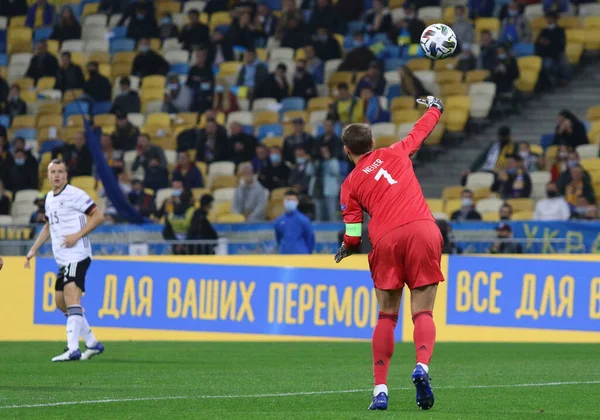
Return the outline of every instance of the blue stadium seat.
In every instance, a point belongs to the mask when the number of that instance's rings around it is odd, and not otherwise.
[[[13,138],[17,137],[21,137],[27,140],[28,139],[36,139],[37,137],[37,133],[36,129],[32,128],[24,128],[16,130],[11,134],[13,134]]]
[[[518,43],[513,46],[513,54],[517,57],[530,56],[535,54],[535,48],[534,44],[530,43]]]
[[[94,103],[92,108],[92,112],[94,116],[96,115],[110,113],[111,107],[112,109],[112,105],[111,101],[101,101],[103,102],[98,102]]]
[[[234,45],[233,47],[233,51],[235,55],[242,54],[246,52],[247,50],[247,48],[243,46],[238,45]]]
[[[64,116],[66,122],[67,117],[71,115],[80,115],[82,114],[89,115],[90,111],[90,106],[88,102],[79,100],[76,100],[66,105],[64,109]]]
[[[396,70],[401,67],[407,64],[407,60],[400,58],[389,58],[384,61],[384,71],[389,71]]]
[[[8,129],[10,125],[10,119],[9,115],[0,115],[0,125],[1,125]]]
[[[265,125],[262,125],[258,127],[258,131],[257,135],[259,140],[262,140],[267,137],[272,136],[282,136],[283,134],[283,129],[281,125],[279,124],[269,124]]]
[[[555,135],[553,134],[543,134],[541,137],[540,142],[541,146],[545,149],[544,150],[548,147],[553,144],[554,139]]]
[[[282,0],[264,0],[263,3],[269,6],[270,9],[275,10],[277,11],[282,9]]]
[[[113,37],[113,39],[119,39],[126,38],[128,28],[125,26],[119,26],[112,29]]]
[[[377,59],[380,60],[395,59],[399,59],[402,55],[402,51],[403,51],[402,47],[401,47],[397,45],[386,45],[383,50],[382,50],[378,53],[377,54]]]
[[[388,91],[387,96],[389,102],[391,103],[392,99],[396,97],[401,96],[402,92],[401,85],[399,84],[393,84],[388,87]]]
[[[280,113],[282,114],[288,111],[301,111],[305,109],[306,103],[304,99],[300,97],[289,97],[291,98],[286,98],[281,101],[281,106]]]
[[[6,54],[2,53],[0,53],[0,66],[7,66],[8,64],[8,56]]]
[[[187,75],[190,69],[190,65],[186,63],[173,63],[175,64],[171,64],[170,71],[170,72],[174,72],[180,75]]]
[[[112,54],[123,51],[135,51],[135,40],[127,38],[118,38],[116,39],[111,39],[109,48],[110,54]]]
[[[43,28],[36,29],[33,34],[33,40],[34,44],[36,44],[41,41],[49,39],[52,34],[54,28],[50,27],[41,27]]]
[[[387,45],[387,44],[391,44],[387,34],[385,33],[378,33],[374,35],[374,36],[371,40],[371,42],[382,42]]]
[[[353,34],[357,32],[363,32],[365,28],[364,22],[360,20],[354,20],[356,21],[352,21],[348,22],[348,32],[349,34]]]
[[[60,147],[64,146],[64,141],[60,140],[48,140],[44,142],[43,142],[40,147],[39,154],[42,155],[43,153],[50,152],[54,149]]]
[[[242,127],[242,131],[247,134],[254,136],[254,127],[251,125],[243,125]]]

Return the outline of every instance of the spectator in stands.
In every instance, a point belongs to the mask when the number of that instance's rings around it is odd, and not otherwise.
[[[371,124],[382,122],[390,122],[390,113],[384,109],[380,99],[380,97],[376,96],[373,91],[370,87],[364,87],[361,93],[361,97],[363,104],[364,116],[364,120]]]
[[[559,192],[564,195],[565,190],[566,186],[572,182],[571,169],[577,166],[580,166],[580,157],[577,151],[568,151],[567,158],[563,166],[562,170],[557,178],[556,182]],[[591,183],[591,179],[590,175],[587,171],[583,170],[583,178],[585,183]]]
[[[45,209],[45,194],[40,193],[33,202],[36,207],[35,211],[31,215],[29,224],[45,224],[46,220]],[[2,214],[1,211],[0,209],[0,214]]]
[[[61,65],[56,77],[55,89],[57,89],[63,92],[70,89],[83,89],[85,82],[84,76],[81,67],[71,61],[71,52],[64,51],[66,52],[61,53]]]
[[[159,28],[159,36],[162,41],[168,38],[179,38],[179,30],[177,26],[173,21],[171,13],[167,12],[163,12],[161,16]]]
[[[213,98],[213,105],[212,112],[221,112],[225,114],[228,114],[239,110],[239,105],[237,99],[237,97],[232,90],[226,87],[226,81],[217,77]]]
[[[14,159],[11,153],[10,154],[9,146],[6,135],[6,130],[2,125],[0,125],[0,130],[5,129],[3,133],[0,132],[0,181],[2,181],[10,190],[10,183],[9,174],[10,170],[14,164]]]
[[[473,200],[473,192],[468,189],[464,189],[461,195],[461,208],[455,211],[451,216],[451,221],[459,221],[478,220],[482,220],[481,215],[475,210],[475,206]]]
[[[257,12],[255,16],[255,26],[260,33],[265,43],[268,38],[274,35],[278,25],[278,18],[273,14],[269,4],[265,3],[260,3],[258,6]]]
[[[550,170],[552,177],[552,181],[556,183],[560,175],[566,171],[568,171],[568,160],[569,154],[572,150],[571,148],[565,145],[560,145],[558,149],[553,162]]]
[[[557,83],[566,84],[569,78],[569,66],[565,55],[566,43],[566,37],[564,29],[557,25],[559,15],[555,12],[549,12],[547,15],[548,26],[541,31],[536,40],[535,45],[536,55],[542,57],[542,65],[546,81],[551,87],[556,85]]]
[[[206,194],[200,198],[200,207],[194,212],[190,226],[188,230],[186,239],[200,241],[218,241],[218,235],[208,219],[208,215],[213,207],[214,198],[210,195]],[[215,254],[215,244],[202,244],[200,245],[192,245],[188,247],[188,253],[195,255],[211,255]]]
[[[456,36],[457,40],[460,40],[459,46],[456,48],[460,49],[460,44],[467,44],[472,45],[475,41],[475,35],[473,26],[466,14],[466,8],[462,5],[456,5],[455,8],[455,22],[451,26]]]
[[[257,144],[255,155],[252,160],[253,170],[255,174],[260,174],[264,168],[269,165],[269,150],[267,146],[263,144]],[[260,175],[259,176],[259,182],[260,180]]]
[[[144,179],[143,184],[144,188],[149,188],[155,191],[157,191],[163,188],[167,188],[168,184],[169,178],[167,167],[162,165],[160,159],[157,155],[153,155],[148,159],[148,163],[144,173]]]
[[[223,61],[230,61],[234,60],[233,50],[232,45],[228,39],[224,37],[223,30],[220,28],[215,28],[211,35],[211,41],[208,46],[209,50],[209,62],[216,66],[220,65]]]
[[[291,48],[295,50],[304,47],[307,43],[308,35],[308,31],[304,26],[301,20],[297,17],[293,17],[287,21],[287,25],[284,31],[284,34],[280,46],[283,47]]]
[[[367,74],[363,76],[357,84],[354,95],[357,97],[360,97],[361,90],[366,87],[372,89],[375,95],[382,96],[384,93],[386,85],[386,80],[381,71],[379,64],[375,60],[369,64]]]
[[[259,180],[266,189],[270,190],[287,186],[287,182],[290,175],[290,168],[283,162],[282,158],[281,149],[276,146],[270,147],[269,156],[269,162],[266,167],[263,168],[259,175]]]
[[[303,98],[307,102],[312,98],[317,96],[317,91],[314,79],[311,75],[307,70],[307,64],[306,60],[298,60],[296,63],[296,70],[294,76],[293,84],[292,97],[299,97]]]
[[[28,8],[27,4],[27,0],[9,0],[0,2],[0,16],[5,16],[9,18],[16,16],[23,16],[27,14],[27,10]]]
[[[403,31],[410,39],[410,44],[419,44],[421,36],[426,27],[425,22],[417,17],[416,8],[413,3],[408,2],[404,4],[404,21],[398,22],[400,25],[399,30],[402,35]]]
[[[238,45],[250,49],[255,48],[255,40],[260,37],[260,33],[255,29],[252,21],[250,12],[246,11],[242,11],[236,19],[235,17],[225,36],[229,38],[230,42],[234,45]]]
[[[566,145],[573,149],[580,145],[586,144],[590,143],[587,136],[587,130],[584,124],[570,111],[565,109],[560,112],[557,118],[557,125],[555,130],[555,134],[553,142],[554,145]]]
[[[33,79],[36,84],[39,79],[43,77],[56,77],[59,69],[58,61],[54,55],[50,54],[47,49],[47,41],[40,41],[36,46],[35,51],[32,57],[28,68],[25,77],[29,77]]]
[[[112,144],[114,149],[124,151],[130,151],[135,149],[137,144],[140,133],[139,129],[129,122],[125,113],[119,110],[116,115],[116,126],[114,131],[111,136]]]
[[[152,145],[150,142],[150,136],[144,133],[139,135],[136,147],[136,157],[132,165],[131,171],[134,172],[141,166],[147,172],[149,168],[151,159],[154,158],[158,161],[158,166],[162,168],[166,171],[167,163],[164,151],[158,146]],[[168,180],[168,173],[167,178]]]
[[[316,220],[333,222],[339,219],[338,215],[340,184],[340,168],[339,161],[332,156],[328,146],[322,146],[316,158],[308,162],[306,172],[306,174],[310,177],[308,189],[308,193],[315,203]]]
[[[341,47],[339,43],[331,34],[327,26],[318,27],[313,38],[313,47],[315,54],[323,63],[332,59],[339,59],[343,56]]]
[[[20,149],[24,150],[26,155],[26,165],[37,166],[37,160],[32,153],[30,148],[27,147],[24,137],[15,137],[13,141],[12,150],[14,151]]]
[[[154,200],[154,196],[146,193],[144,189],[141,181],[137,179],[133,179],[131,182],[131,190],[128,194],[128,200],[131,205],[141,214],[146,217],[152,216],[156,211],[156,206]]]
[[[70,178],[78,176],[91,176],[93,167],[93,158],[87,145],[85,136],[83,132],[79,132],[75,135],[73,144],[66,144],[60,148],[52,150],[52,157],[53,159],[57,158],[60,153],[66,164],[68,170],[68,174]]]
[[[332,6],[330,0],[317,0],[314,8],[311,14],[309,25],[313,31],[321,27],[329,27],[332,32],[342,34],[346,33],[347,24],[346,23]]]
[[[10,200],[6,194],[5,193],[4,184],[2,180],[0,180],[0,215],[9,215],[10,213]]]
[[[328,147],[332,156],[337,159],[345,159],[346,157],[343,150],[341,138],[335,133],[335,123],[332,118],[327,118],[323,124],[324,133],[315,139],[315,146],[312,151],[310,155],[317,155],[317,151],[322,147]]]
[[[565,185],[562,191],[559,187],[558,191],[565,196],[566,201],[571,205],[576,206],[578,201],[578,197],[583,196],[587,199],[587,201],[593,204],[596,202],[594,190],[590,179],[585,177],[584,169],[578,164],[577,164],[569,168],[570,177],[571,179],[569,183]]]
[[[8,115],[11,120],[16,116],[21,115],[25,115],[27,112],[27,105],[20,97],[20,92],[21,90],[19,84],[12,84],[7,98],[6,107],[4,113]]]
[[[163,233],[163,239],[172,241],[187,239],[187,234],[192,225],[192,221],[195,209],[192,203],[193,199],[192,195],[189,190],[185,190],[179,195],[173,196],[173,203],[172,210],[166,213],[165,222]],[[187,246],[175,243],[173,246],[173,253],[176,255],[183,255],[187,253]]]
[[[130,18],[127,31],[127,37],[139,41],[146,38],[158,38],[160,34],[155,15],[155,13],[151,12],[145,4],[137,3],[135,7],[135,15]]]
[[[125,120],[128,113],[139,113],[141,109],[141,102],[138,93],[131,89],[131,81],[129,77],[125,76],[120,78],[119,84],[120,92],[114,101],[111,109],[111,113],[125,115]]]
[[[218,125],[214,118],[207,118],[205,128],[198,130],[192,129],[187,132],[194,131],[195,135],[194,147],[196,148],[196,160],[208,163],[229,159],[229,141],[226,129],[222,126]],[[178,146],[179,150],[183,150],[184,144],[180,143],[180,139],[186,131],[178,137]],[[193,145],[190,141],[189,145]]]
[[[284,63],[279,63],[274,72],[269,74],[262,84],[258,85],[254,93],[254,98],[273,98],[280,101],[289,96],[290,88],[287,79],[287,67]]]
[[[5,79],[0,74],[0,114],[6,114],[5,110],[6,106],[6,104],[9,92],[9,87]],[[2,126],[0,125],[0,127],[4,127]]]
[[[511,241],[512,237],[512,229],[510,225],[506,223],[500,223],[496,228],[498,240],[493,244],[489,251],[492,254],[522,254],[523,252],[522,246],[519,244]]]
[[[526,142],[520,142],[518,145],[518,152],[519,156],[523,159],[525,168],[527,172],[540,171],[545,170],[545,163],[542,156],[532,153],[530,144]]]
[[[188,11],[188,18],[189,20],[187,24],[183,26],[179,39],[185,50],[192,51],[193,47],[199,45],[208,45],[210,42],[209,27],[201,22],[200,21],[200,15],[198,9],[192,9]]]
[[[190,69],[187,76],[187,85],[195,90],[212,91],[214,80],[214,75],[212,67],[208,59],[208,50],[205,48],[197,48],[194,52],[194,64]]]
[[[265,83],[269,76],[268,68],[264,63],[257,59],[255,49],[248,49],[244,54],[244,63],[239,72],[236,85],[239,86],[244,86],[248,88],[251,94],[253,89],[256,89]]]
[[[87,69],[89,74],[89,78],[85,83],[83,88],[85,93],[95,101],[97,102],[110,101],[112,96],[112,86],[110,80],[99,72],[99,64],[95,61],[91,61],[87,63]]]
[[[68,6],[66,6],[62,9],[59,22],[54,27],[50,39],[57,40],[61,43],[66,40],[76,40],[81,39],[82,31],[81,26],[75,17],[72,8]]]
[[[124,2],[120,0],[101,0],[98,9],[98,13],[103,13],[109,16],[116,14],[125,14],[129,5],[129,2]]]
[[[415,76],[411,69],[407,66],[403,66],[398,69],[399,73],[400,83],[403,95],[411,96],[415,98],[426,96],[430,94],[424,87],[419,78]]]
[[[346,83],[340,83],[337,87],[338,92],[336,100],[331,104],[331,117],[334,121],[339,122],[343,125],[354,123],[359,123],[363,121],[363,106],[362,101],[350,94],[348,86]]]
[[[238,122],[233,122],[230,127],[230,132],[231,134],[229,139],[230,149],[232,153],[231,159],[237,164],[244,162],[250,161],[253,159],[258,141],[256,137],[243,131],[243,126]]]
[[[202,188],[204,185],[202,174],[194,162],[192,162],[188,151],[180,151],[178,158],[178,163],[173,174],[173,180],[182,180],[185,189]]]
[[[480,17],[492,17],[495,9],[495,4],[494,0],[469,0],[468,4],[469,8],[469,17],[472,19],[476,19]]]
[[[492,70],[492,79],[496,86],[496,90],[497,94],[503,94],[512,93],[514,90],[514,82],[519,78],[520,72],[515,58],[509,53],[504,45],[499,45],[496,49],[496,60],[494,68]]]
[[[264,221],[265,217],[265,211],[267,203],[267,191],[255,178],[251,163],[247,162],[239,166],[239,172],[242,182],[235,190],[232,207],[232,213],[241,214],[245,216],[247,222],[257,222]]]
[[[173,114],[185,112],[189,112],[194,98],[192,89],[189,86],[181,84],[179,80],[179,76],[175,73],[170,73],[167,78],[167,84],[162,107],[162,112]]]
[[[123,156],[123,152],[120,150],[115,150],[113,147],[111,137],[107,134],[101,134],[101,145],[102,151],[107,162],[109,167],[111,167],[116,178],[123,171],[124,167]]]
[[[499,220],[504,221],[510,221],[512,218],[513,213],[513,209],[511,205],[505,202],[506,203],[503,203],[499,210]]]
[[[19,149],[14,151],[14,163],[8,172],[8,177],[9,181],[8,185],[14,196],[19,191],[29,189],[38,189],[38,169],[37,164],[34,166],[26,164],[27,158],[26,152],[22,149]]]
[[[47,0],[36,0],[36,2],[28,8],[26,16],[25,26],[36,29],[37,28],[48,26],[51,26],[54,20],[55,12],[53,5],[48,4]]]
[[[466,183],[466,178],[470,173],[477,172],[494,172],[504,165],[505,156],[514,155],[516,147],[511,138],[510,129],[508,126],[501,126],[498,131],[498,140],[493,143],[482,152],[473,163],[468,170],[463,172],[462,186]]]
[[[298,192],[289,189],[285,194],[283,200],[285,213],[278,218],[274,223],[275,235],[280,254],[312,254],[314,250],[315,240],[314,228],[309,218],[307,217],[298,210],[299,200]]]
[[[547,198],[538,201],[536,205],[533,217],[533,220],[540,221],[564,221],[569,220],[571,213],[568,203],[560,194],[555,183],[553,182],[549,182],[546,187],[546,192]]]
[[[508,3],[507,10],[507,16],[502,21],[502,25],[499,38],[500,42],[507,42],[512,44],[519,43],[527,43],[531,42],[531,31],[530,24],[527,18],[520,13],[518,0],[512,0]]]
[[[492,186],[492,191],[499,192],[503,199],[520,198],[525,198],[530,197],[532,186],[531,178],[524,167],[524,159],[517,154],[506,156],[504,164],[504,169],[498,171],[494,184]]]
[[[492,71],[496,68],[497,56],[496,43],[492,36],[492,34],[488,29],[481,31],[480,36],[480,51],[478,63],[478,67],[488,70]]]
[[[293,133],[285,138],[283,145],[283,159],[287,162],[294,162],[295,158],[295,150],[299,147],[303,148],[307,154],[312,153],[315,141],[311,135],[305,131],[305,124],[302,118],[298,118],[293,121]]]
[[[297,147],[295,150],[295,162],[292,166],[288,183],[291,187],[295,189],[299,194],[304,195],[307,193],[310,180],[309,176],[307,172],[308,156],[306,150],[302,147]]]
[[[155,52],[151,48],[149,39],[144,38],[139,41],[138,46],[139,51],[133,62],[132,69],[132,74],[142,78],[149,75],[166,75],[171,65],[163,58],[163,56]]]
[[[366,13],[364,20],[367,30],[371,35],[378,33],[388,33],[393,27],[391,15],[388,9],[385,7],[384,0],[373,0],[373,8]]]
[[[346,55],[344,59],[338,68],[338,71],[347,71],[360,72],[367,71],[370,63],[376,60],[376,57],[367,44],[363,33],[355,33],[353,43],[354,47]]]
[[[476,69],[477,65],[477,58],[473,55],[472,48],[471,44],[463,44],[461,53],[458,55],[459,60],[455,68],[455,69],[460,71],[465,72]]]
[[[161,219],[167,215],[168,213],[173,211],[174,201],[174,197],[180,197],[184,190],[182,181],[176,180],[171,181],[171,190],[172,188],[171,196],[165,198],[156,214],[159,219]]]
[[[315,83],[319,84],[323,83],[324,71],[324,66],[322,60],[318,58],[315,54],[315,50],[313,45],[308,45],[304,47],[305,56],[306,68],[308,72],[312,77]]]
[[[598,207],[590,202],[584,195],[580,195],[577,200],[577,204],[572,209],[572,219],[583,220],[593,220],[598,219]]]

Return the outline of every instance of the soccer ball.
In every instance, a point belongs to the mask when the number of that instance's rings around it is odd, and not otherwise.
[[[432,24],[425,29],[421,36],[420,44],[427,57],[436,60],[444,59],[452,55],[456,49],[457,45],[456,35],[451,28],[444,24],[439,23],[437,24]]]

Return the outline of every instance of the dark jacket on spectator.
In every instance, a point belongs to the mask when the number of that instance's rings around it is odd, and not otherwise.
[[[287,136],[284,140],[283,148],[282,153],[282,160],[289,162],[295,162],[295,151],[298,147],[302,147],[309,155],[314,152],[314,147],[315,141],[313,137],[305,131],[302,135],[298,136],[294,134]]]
[[[508,179],[506,181],[502,181],[497,178],[492,186],[492,191],[498,191],[503,199],[520,198],[527,198],[531,196],[532,184],[529,174],[518,171],[517,173],[508,175]]]
[[[131,90],[124,94],[120,94],[116,97],[114,101],[111,109],[111,113],[116,113],[118,110],[126,114],[133,113],[139,113],[141,110],[141,101],[139,96],[137,92]]]
[[[155,158],[159,158],[159,166],[166,168],[167,164],[166,158],[164,152],[161,147],[150,145],[148,149],[144,153],[137,155],[132,165],[132,171],[136,171],[141,165],[147,172],[149,167],[150,159]],[[168,179],[168,173],[167,176]]]
[[[373,26],[374,26],[376,14],[374,10],[370,10],[372,11],[367,12],[365,16],[365,23],[369,29],[369,33],[388,33],[393,27],[391,16],[389,12],[384,14],[381,25],[380,25],[378,30],[375,30]]]
[[[315,83],[312,76],[306,71],[300,77],[294,76],[293,82],[292,97],[299,97],[303,98],[307,101],[312,98],[317,96],[317,91]]]
[[[293,48],[295,50],[303,47],[307,45],[309,38],[308,34],[304,27],[301,26],[295,29],[289,29],[285,30],[284,35],[281,42],[281,47]]]
[[[497,92],[501,93],[512,92],[514,88],[514,81],[518,79],[520,74],[518,66],[515,58],[510,56],[502,62],[497,61],[496,65],[492,71],[492,78],[497,87]],[[502,71],[502,67],[504,67],[504,71]]]
[[[338,71],[367,71],[368,69],[369,63],[376,60],[376,58],[372,51],[367,47],[359,47],[351,50],[346,56],[343,61],[339,66]]]
[[[232,160],[236,163],[251,161],[255,154],[256,148],[258,144],[257,138],[252,135],[243,132],[237,135],[232,135],[229,140],[230,148],[232,155]],[[236,143],[242,143],[243,149],[241,152],[235,152],[234,148]]]
[[[98,12],[108,14],[106,15],[111,15],[119,13],[123,14],[127,12],[127,9],[130,3],[120,0],[101,0],[99,6]]]
[[[326,27],[333,33],[337,33],[342,34],[346,33],[346,23],[331,5],[321,9],[319,8],[315,8],[312,13],[310,18],[309,25],[312,31],[316,31],[320,27]]]
[[[315,51],[315,55],[324,62],[331,59],[337,59],[342,58],[342,52],[341,47],[339,43],[333,36],[329,36],[325,42],[318,41],[314,41],[312,45],[313,45]],[[367,62],[368,65],[368,59]]]
[[[406,28],[410,35],[411,40],[411,44],[419,44],[421,35],[425,29],[426,25],[424,21],[415,17],[415,18],[406,21]]]
[[[56,77],[59,69],[59,65],[58,61],[54,55],[47,53],[43,55],[34,55],[31,60],[27,71],[25,75],[27,77],[33,78],[36,83],[42,77]]]
[[[214,161],[227,160],[230,156],[229,141],[225,127],[219,126],[214,139],[214,144],[208,137],[205,130],[200,130],[196,132],[196,160],[210,163]]]
[[[265,83],[269,77],[268,67],[263,63],[258,63],[256,66],[254,78],[254,89],[256,89]],[[246,77],[246,67],[242,66],[239,72],[238,77],[236,83],[237,86],[244,86],[244,82]]]
[[[82,176],[91,176],[93,167],[93,159],[91,154],[87,145],[84,145],[79,151],[73,144],[66,144],[65,146],[52,150],[52,156],[54,160],[59,154],[62,154],[63,159],[66,163],[69,177]]]
[[[480,214],[476,211],[474,207],[467,212],[465,214],[461,209],[457,210],[452,214],[451,219],[453,221],[474,220],[482,220],[482,218]]]
[[[75,20],[72,25],[66,25],[56,24],[53,29],[50,39],[57,40],[61,43],[67,40],[76,40],[81,39],[82,32],[81,25]]]
[[[110,82],[108,78],[99,73],[94,75],[90,75],[90,78],[85,82],[84,87],[84,92],[93,98],[96,102],[105,101],[110,101],[112,94],[112,87]]]
[[[38,189],[38,181],[37,164],[36,166],[25,164],[20,166],[15,164],[10,169],[8,173],[9,183],[6,187],[12,191],[13,195],[20,190],[33,189]]]
[[[4,194],[3,193],[0,197],[0,215],[9,215],[10,213],[10,201],[8,197]]]
[[[149,188],[156,191],[160,189],[168,187],[169,176],[168,171],[165,166],[160,166],[150,167],[148,166],[145,171],[144,179],[143,184],[144,188]]]
[[[269,164],[265,167],[262,170],[259,174],[258,180],[263,186],[269,190],[284,187],[288,185],[288,181],[290,174],[290,168],[284,163],[286,162],[282,162],[278,165]]]
[[[186,236],[186,239],[191,240],[209,240],[216,241],[218,237],[217,233],[208,219],[208,215],[205,210],[200,208],[194,212],[191,223]],[[189,245],[189,254],[198,255],[211,255],[215,254],[214,245]]]
[[[324,146],[328,147],[333,157],[341,160],[346,158],[346,157],[343,151],[343,144],[341,138],[334,133],[332,135],[324,134],[316,138],[313,149],[311,156],[320,156],[319,148]]]
[[[211,84],[214,80],[214,76],[213,71],[211,66],[207,63],[204,67],[200,67],[196,65],[192,66],[189,71],[187,76],[187,80],[186,84],[190,87],[194,89],[200,88],[200,84],[210,82]]]
[[[154,14],[147,13],[143,19],[138,19],[135,15],[130,18],[127,31],[127,37],[138,41],[143,38],[159,38],[159,31],[157,22]]]
[[[131,191],[128,195],[128,199],[131,205],[141,214],[146,217],[150,216],[156,212],[156,207],[154,199],[154,195],[146,194],[143,190],[138,193],[135,191]]]
[[[0,16],[12,17],[17,16],[22,16],[27,14],[27,9],[28,9],[26,0],[4,0],[0,2]]]
[[[289,96],[289,87],[288,82],[284,78],[283,85],[281,85],[277,82],[274,74],[270,74],[263,83],[262,83],[255,88],[255,98],[275,98],[278,102]]]
[[[564,54],[566,45],[566,37],[564,29],[557,25],[554,29],[544,28],[539,35],[535,44],[535,49],[536,55],[543,57],[548,57],[557,58]],[[545,38],[550,41],[549,45],[543,45],[539,42],[540,38]]]
[[[182,170],[181,165],[178,165],[174,171],[173,176],[173,180],[182,181],[185,189],[200,188],[204,187],[204,183],[202,175],[200,171],[196,165],[192,161],[189,165],[187,170],[184,175]]]
[[[56,80],[55,89],[61,90],[63,92],[70,89],[83,89],[85,81],[83,73],[81,69],[78,65],[72,63],[65,69],[62,68],[58,71]]]
[[[229,28],[225,36],[229,41],[233,45],[237,45],[242,46],[249,49],[254,48],[255,44],[255,40],[259,34],[253,30],[248,27],[241,28],[238,22],[234,20],[232,24]]]
[[[169,72],[170,65],[162,56],[151,50],[145,53],[139,53],[134,59],[132,67],[132,74],[142,78],[149,75],[165,75]]]
[[[25,115],[27,112],[27,105],[20,97],[16,100],[11,100],[7,101],[6,106],[4,113],[9,115],[12,121],[15,116],[21,115]]]
[[[189,51],[193,50],[193,46],[200,45],[209,45],[210,43],[209,28],[205,24],[199,23],[194,25],[186,25],[183,27],[179,36],[179,41],[183,44],[183,48]]]
[[[119,150],[128,151],[135,150],[137,144],[137,140],[140,133],[139,129],[135,126],[128,122],[126,126],[122,128],[118,128],[111,134],[112,145],[115,150]]]
[[[0,75],[0,114],[6,114],[7,112],[5,111],[6,103],[8,98],[9,88],[7,82]]]
[[[214,62],[217,55],[218,47],[220,47],[221,52],[223,56],[224,61],[233,61],[234,59],[233,50],[232,45],[226,37],[221,42],[217,43],[211,42],[208,47],[209,56],[208,58],[210,63]]]

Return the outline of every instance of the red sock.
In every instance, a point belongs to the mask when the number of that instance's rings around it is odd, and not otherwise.
[[[386,384],[388,371],[389,367],[389,363],[394,351],[394,332],[398,319],[398,313],[394,314],[379,312],[378,321],[373,333],[372,342],[373,364],[375,385]]]
[[[432,314],[432,311],[423,311],[415,314],[412,317],[414,325],[414,340],[416,351],[416,362],[428,365],[431,359],[435,343],[436,331],[435,325]]]

